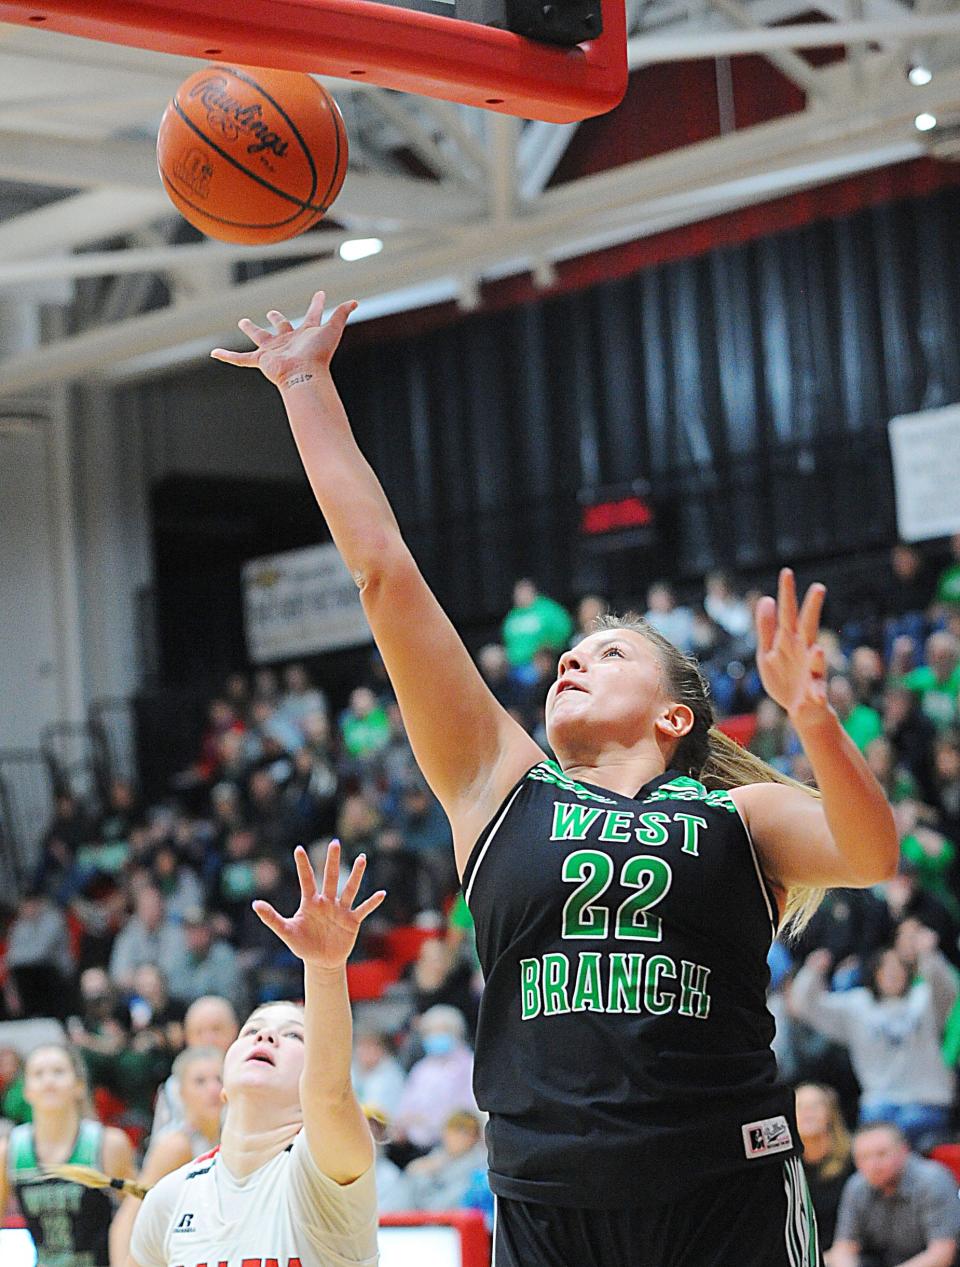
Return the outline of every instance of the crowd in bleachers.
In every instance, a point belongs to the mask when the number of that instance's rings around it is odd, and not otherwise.
[[[288,913],[298,902],[292,847],[305,842],[317,864],[330,838],[340,839],[347,867],[361,851],[369,860],[362,896],[384,887],[389,897],[366,925],[348,972],[356,1013],[355,1083],[381,1145],[381,1199],[384,1209],[488,1206],[481,1118],[471,1091],[471,1045],[481,987],[469,914],[458,894],[448,822],[419,774],[382,665],[376,655],[339,712],[301,664],[232,675],[208,706],[206,727],[160,803],[142,804],[134,787],[117,780],[100,808],[61,793],[26,894],[5,921],[0,1019],[55,1017],[82,1052],[101,1114],[128,1131],[140,1147],[179,1117],[172,1064],[185,1045],[224,1050],[237,1018],[261,1000],[302,996],[300,965],[254,915],[250,902],[261,897]],[[891,1122],[912,1149],[926,1152],[957,1137],[956,1067],[960,1057],[960,857],[960,536],[949,559],[933,566],[913,546],[894,546],[887,571],[852,617],[825,629],[830,701],[893,803],[902,843],[900,874],[870,891],[832,891],[798,943],[776,943],[770,960],[778,1062],[789,1081],[827,1088],[809,1114],[808,1174],[831,1229],[853,1164],[844,1126]],[[783,772],[808,781],[810,769],[782,711],[763,695],[754,661],[753,611],[758,597],[721,572],[708,575],[699,602],[684,604],[666,580],[652,584],[640,605],[652,626],[703,663],[722,724],[742,743]],[[498,639],[477,649],[477,663],[492,691],[546,749],[542,707],[560,655],[607,606],[596,594],[583,597],[573,614],[522,578]],[[12,1123],[29,1119],[16,1052],[0,1050],[0,1114]],[[219,1000],[221,1032],[196,1029],[195,1000]]]

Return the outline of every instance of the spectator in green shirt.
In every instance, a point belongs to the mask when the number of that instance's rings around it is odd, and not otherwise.
[[[903,679],[903,684],[919,696],[922,711],[934,724],[938,730],[945,730],[958,722],[958,694],[960,690],[960,644],[954,634],[943,631],[930,634],[925,645],[927,663],[908,672]]]
[[[947,565],[940,574],[937,583],[935,598],[935,603],[952,612],[960,611],[960,533],[952,535],[950,544],[952,556],[952,562]]]
[[[544,648],[558,652],[566,650],[573,628],[572,617],[561,604],[539,592],[533,581],[523,577],[515,583],[513,597],[514,605],[503,622],[502,633],[508,659],[514,669],[523,669],[530,665],[536,652]]]
[[[851,683],[845,676],[838,674],[830,680],[828,687],[829,701],[839,717],[844,728],[861,752],[864,752],[869,744],[883,734],[883,726],[880,714],[868,705],[857,702]]]
[[[378,702],[373,692],[368,687],[358,687],[350,695],[348,707],[341,717],[340,726],[344,746],[349,755],[360,761],[373,757],[384,749],[390,741],[391,735],[389,719],[385,710]]]

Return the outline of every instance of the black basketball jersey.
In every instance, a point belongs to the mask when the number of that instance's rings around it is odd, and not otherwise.
[[[791,1093],[779,1083],[770,1045],[775,1026],[766,1006],[767,953],[776,929],[776,906],[732,797],[670,770],[650,781],[632,798],[568,779],[556,764],[545,760],[523,776],[473,848],[464,873],[464,893],[476,924],[478,952],[485,978],[476,1045],[475,1088],[478,1104],[487,1111],[491,1187],[502,1196],[568,1206],[619,1208],[638,1200],[669,1200],[677,1185],[789,1157],[797,1139]]]
[[[109,1262],[108,1233],[115,1206],[109,1191],[90,1189],[73,1182],[51,1176],[45,1177],[36,1157],[32,1123],[13,1127],[8,1143],[8,1174],[29,1230],[36,1246],[40,1267],[106,1267]],[[102,1152],[105,1129],[99,1121],[83,1118],[68,1162],[102,1169]]]

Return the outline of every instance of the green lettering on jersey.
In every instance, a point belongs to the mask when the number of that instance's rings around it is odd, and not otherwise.
[[[550,840],[584,840],[590,828],[602,812],[599,808],[585,806],[579,803],[554,802],[554,818]]]
[[[710,969],[702,965],[683,960],[681,975],[681,1001],[678,1011],[680,1015],[704,1019],[708,1018],[710,1006],[710,998],[706,991],[707,981],[710,974]]]
[[[569,974],[569,962],[564,954],[552,953],[543,955],[543,1011],[545,1016],[568,1013],[570,1009],[567,993]]]
[[[607,1009],[607,1013],[641,1013],[641,982],[644,954],[634,953],[613,952],[610,956],[610,970]]]
[[[540,961],[534,957],[520,960],[521,978],[521,1020],[527,1020],[537,1016],[541,1009],[541,1005],[539,985],[540,981]]]
[[[658,847],[668,842],[669,836],[667,826],[671,821],[670,815],[662,812],[655,811],[639,814],[639,825],[635,830],[635,836],[638,842],[646,846]]]
[[[633,818],[633,813],[622,811],[607,811],[603,827],[599,839],[604,842],[620,842],[627,843],[631,840],[630,828]]]
[[[604,1011],[600,970],[600,952],[580,952],[572,1004],[572,1011]]]
[[[703,818],[684,813],[678,812],[674,814],[675,820],[684,823],[684,837],[681,852],[695,856],[699,856],[699,828],[707,829],[708,824]]]
[[[661,978],[676,979],[676,963],[667,955],[654,955],[648,960],[645,981],[645,1005],[648,1012],[653,1015],[665,1015],[672,1010],[676,996],[675,991],[661,991]]]

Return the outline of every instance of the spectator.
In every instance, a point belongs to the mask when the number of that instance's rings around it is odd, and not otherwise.
[[[232,928],[239,928],[254,892],[254,863],[258,845],[257,836],[250,828],[243,827],[231,830],[226,837],[223,863],[212,887],[212,904],[226,919]]]
[[[960,690],[960,643],[953,633],[938,631],[930,635],[925,644],[926,663],[910,671],[903,679],[903,683],[919,697],[921,710],[940,732],[958,723],[958,694]]]
[[[899,542],[891,549],[889,578],[883,603],[884,623],[884,653],[889,659],[895,639],[906,636],[918,644],[922,642],[926,631],[926,609],[930,603],[932,588],[923,557],[915,547]]]
[[[960,1232],[960,1210],[954,1177],[940,1164],[912,1155],[907,1139],[894,1124],[879,1122],[860,1128],[854,1136],[853,1151],[857,1173],[848,1180],[841,1198],[834,1244],[829,1256],[829,1267],[902,1267],[908,1263],[931,1267],[953,1267]]]
[[[440,1004],[456,1010],[466,1020],[467,1031],[471,1036],[475,1033],[479,1001],[473,985],[473,970],[468,961],[455,955],[453,946],[445,940],[432,937],[422,943],[418,956],[412,967],[411,980],[414,987],[414,1006],[416,1015],[425,1015]]]
[[[746,602],[738,595],[728,574],[721,569],[707,574],[705,581],[704,609],[711,620],[733,641],[750,636],[752,628],[751,612]]]
[[[194,1001],[187,1010],[184,1022],[184,1040],[187,1048],[212,1048],[224,1054],[237,1037],[239,1026],[236,1012],[228,999],[214,996],[202,996]],[[171,1072],[158,1090],[151,1132],[151,1140],[172,1123],[182,1126],[185,1121],[179,1079],[175,1072]]]
[[[154,963],[172,983],[185,951],[182,928],[168,917],[162,895],[154,885],[145,885],[136,895],[135,912],[115,939],[110,956],[109,975],[114,984],[124,991],[132,989],[135,970],[141,963]]]
[[[161,1035],[171,1048],[178,1051],[183,1044],[183,1023],[185,1012],[183,1004],[170,999],[167,980],[161,970],[154,964],[144,963],[135,970],[132,994],[128,1003],[132,1032],[139,1033],[152,1029]]]
[[[936,795],[931,752],[936,729],[931,721],[921,712],[919,697],[906,686],[891,684],[886,691],[883,708],[883,732],[894,746],[899,760],[915,778],[925,801],[934,801]]]
[[[584,637],[595,632],[597,621],[609,611],[609,605],[605,599],[598,595],[591,594],[582,597],[578,603],[575,615],[575,628],[569,640],[569,646],[573,647]]]
[[[790,742],[789,729],[786,714],[775,701],[765,696],[756,705],[756,729],[748,744],[748,750],[766,762],[782,769]]]
[[[825,988],[825,975],[830,962],[829,951],[815,951],[808,959],[793,983],[792,1005],[796,1014],[828,1037],[847,1045],[861,1089],[860,1124],[881,1120],[895,1122],[913,1143],[946,1134],[954,1091],[954,1076],[941,1058],[940,1045],[947,1016],[958,996],[957,975],[936,948],[936,936],[925,928],[917,939],[918,965],[923,977],[911,985],[910,972],[894,949],[882,950],[867,967],[865,987],[830,994]]]
[[[686,654],[692,654],[695,645],[694,614],[690,608],[678,605],[673,587],[667,581],[658,581],[649,587],[647,593],[647,609],[643,618],[655,629]]]
[[[106,807],[97,826],[96,836],[102,843],[127,842],[132,828],[140,818],[140,810],[135,790],[130,780],[116,779],[110,784]]]
[[[375,848],[376,836],[381,824],[381,818],[377,809],[367,797],[360,793],[355,793],[345,797],[341,805],[336,826],[336,834],[343,847],[345,859],[355,859],[360,852],[365,852],[369,857]]]
[[[32,1120],[32,1110],[23,1093],[23,1063],[17,1048],[10,1046],[0,1046],[0,1118],[9,1124],[15,1125]]]
[[[455,1209],[462,1206],[479,1170],[486,1170],[486,1151],[482,1137],[480,1119],[469,1110],[457,1110],[444,1123],[440,1144],[426,1155],[412,1161],[405,1171],[408,1185],[407,1192],[410,1209],[426,1211]]]
[[[420,1017],[420,1034],[426,1054],[411,1069],[400,1100],[395,1123],[398,1140],[407,1140],[415,1151],[426,1152],[440,1142],[444,1125],[451,1113],[461,1108],[479,1114],[472,1088],[473,1055],[465,1041],[466,1028],[463,1017],[454,1007],[436,1006]]]
[[[184,950],[170,978],[172,995],[177,999],[189,1002],[203,995],[218,995],[230,1000],[237,1011],[243,1010],[246,1005],[246,988],[232,947],[224,940],[215,939],[212,925],[206,912],[198,908],[186,913],[183,923],[184,935]]]
[[[880,715],[877,711],[868,705],[857,702],[851,683],[845,676],[837,675],[830,679],[828,686],[828,695],[830,703],[838,715],[844,728],[860,751],[864,751],[871,742],[882,734],[883,727]]]
[[[441,904],[437,878],[433,870],[425,863],[422,855],[406,847],[401,830],[394,828],[383,828],[377,834],[375,848],[369,859],[362,890],[365,896],[382,889],[388,894],[376,914],[382,922],[392,926],[412,924],[420,912],[437,910]]]
[[[945,835],[920,821],[917,801],[905,800],[896,805],[894,816],[900,835],[902,861],[911,867],[921,888],[927,893],[933,895],[950,913],[955,922],[960,920],[960,904],[949,886],[956,855],[956,846]]]
[[[33,886],[38,889],[42,889],[54,897],[66,897],[66,885],[73,869],[77,851],[85,844],[94,838],[94,828],[78,799],[68,790],[56,795],[54,817],[49,824],[42,840],[40,858],[34,873]]]
[[[534,582],[528,578],[522,578],[515,582],[513,593],[513,605],[502,624],[502,638],[508,660],[514,670],[525,670],[531,665],[535,653],[543,647],[558,653],[566,648],[573,630],[573,623],[569,614],[561,604],[539,592]]]
[[[288,824],[291,837],[298,841],[312,841],[332,831],[335,822],[338,779],[332,763],[317,756],[306,746],[294,753],[292,775],[283,792],[283,817]]]
[[[892,742],[883,734],[867,743],[864,753],[868,765],[892,806],[906,800],[916,800],[919,793],[918,785],[914,777],[906,767],[898,763],[896,750]]]
[[[202,886],[194,870],[185,863],[179,850],[171,842],[164,842],[157,847],[153,854],[150,867],[152,880],[163,896],[168,917],[175,922],[181,919],[186,911],[200,904],[203,898]]]
[[[285,857],[294,840],[294,823],[289,806],[285,804],[277,782],[270,770],[266,768],[254,769],[249,778],[248,789],[250,824],[256,834],[257,841],[262,851]]]
[[[848,889],[831,889],[804,931],[796,948],[803,956],[818,948],[829,950],[834,964],[843,964],[846,972],[859,974],[862,964],[880,949],[891,944],[896,924],[886,903],[870,890]]]
[[[521,698],[520,686],[511,674],[505,647],[500,643],[489,643],[481,647],[477,655],[478,668],[488,687],[501,705],[508,709],[518,706]]]
[[[935,932],[940,946],[946,956],[955,966],[960,967],[960,952],[958,948],[958,925],[951,913],[938,898],[920,885],[915,865],[905,859],[901,859],[897,875],[882,885],[875,887],[875,892],[884,899],[891,919],[896,926],[907,919],[912,919]]]
[[[301,964],[256,915],[248,901],[243,910],[235,932],[241,961],[257,1003],[299,996],[303,990]],[[269,901],[276,910],[295,910],[299,903],[299,887],[293,875],[273,857],[256,859],[253,865],[254,899]]]
[[[354,1042],[354,1056],[351,1075],[357,1098],[369,1113],[370,1107],[374,1108],[387,1119],[392,1118],[398,1109],[406,1078],[402,1067],[391,1051],[386,1034],[380,1030],[358,1028]]]
[[[9,1003],[13,1015],[19,1017],[48,1016],[63,1020],[71,1010],[74,990],[74,966],[70,955],[66,923],[62,912],[43,892],[33,889],[22,899],[19,910],[8,932],[5,960],[11,987]]]
[[[407,848],[420,855],[433,873],[444,893],[453,892],[457,884],[453,860],[452,835],[449,822],[440,804],[422,781],[418,780],[408,787],[403,796],[399,825]]]
[[[351,692],[347,709],[340,717],[340,731],[345,752],[362,766],[380,753],[390,742],[390,724],[385,709],[377,700],[372,690],[367,687],[358,687]]]
[[[284,718],[299,728],[305,716],[312,713],[327,713],[327,703],[325,695],[313,684],[304,666],[298,662],[287,666],[283,671],[285,693],[279,707],[279,711]]]
[[[857,702],[877,710],[882,702],[885,673],[883,658],[877,650],[870,646],[861,645],[854,648],[849,657],[848,676]]]
[[[840,1108],[839,1098],[834,1088],[823,1085],[806,1083],[796,1087],[796,1112],[798,1129],[803,1145],[802,1164],[814,1207],[821,1246],[828,1249],[833,1243],[838,1209],[842,1190],[853,1169],[851,1142]]]
[[[946,834],[954,840],[960,839],[960,735],[955,730],[939,735],[934,746],[934,765],[937,796],[936,803],[940,809],[941,824]]]
[[[946,612],[953,612],[960,609],[960,533],[953,535],[950,540],[950,547],[952,560],[941,572],[937,581],[935,595],[935,603]]]

